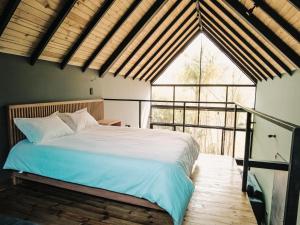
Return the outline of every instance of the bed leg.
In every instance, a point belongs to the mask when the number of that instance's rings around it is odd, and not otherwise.
[[[14,186],[19,184],[22,183],[21,179],[18,178],[15,174],[14,172],[12,175],[12,182]]]

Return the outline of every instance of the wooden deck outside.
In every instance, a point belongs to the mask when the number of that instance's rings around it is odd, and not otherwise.
[[[0,192],[0,214],[18,217],[35,222],[42,225],[50,224],[57,225],[135,225],[141,224],[171,225],[172,221],[168,214],[158,211],[152,210],[94,197],[79,193],[31,183],[24,183],[24,184],[13,187]],[[193,177],[196,187],[196,189],[186,213],[184,225],[252,225],[257,224],[246,195],[241,192],[241,176],[233,160],[229,157],[208,155],[200,155]]]

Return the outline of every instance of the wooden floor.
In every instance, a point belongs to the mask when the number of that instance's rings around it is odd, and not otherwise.
[[[73,192],[31,183],[24,183],[24,184],[9,188],[0,192],[0,214],[12,216],[32,221],[42,225],[50,224],[57,225],[135,225],[142,224],[167,225],[172,224],[171,218],[165,213],[154,210],[149,210],[141,207],[137,207]],[[235,164],[232,159],[223,156],[200,155],[193,177],[196,187],[196,189],[186,213],[184,225],[254,225],[256,222],[246,195],[241,192],[241,176]]]

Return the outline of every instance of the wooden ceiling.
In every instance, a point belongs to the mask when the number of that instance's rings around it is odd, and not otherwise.
[[[283,74],[290,74],[300,66],[300,49],[299,38],[300,23],[299,0],[293,0],[202,0],[197,1],[187,0],[168,0],[162,1],[148,0],[0,0],[0,51],[7,53],[28,57],[28,62],[33,65],[40,59],[57,62],[63,70],[68,65],[74,65],[80,67],[83,72],[88,68],[99,70],[99,77],[109,72],[117,76],[154,82],[168,66],[200,32],[204,32],[253,82],[272,79]]]

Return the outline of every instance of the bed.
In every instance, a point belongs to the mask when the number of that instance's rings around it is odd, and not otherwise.
[[[14,171],[13,177],[16,183],[16,179],[26,179],[107,198],[151,208],[167,211],[173,219],[175,225],[180,225],[183,220],[184,214],[194,189],[194,186],[190,178],[194,163],[198,156],[198,145],[190,135],[182,133],[163,130],[156,130],[94,125],[74,134],[50,140],[42,144],[34,144],[25,139],[12,122],[14,117],[46,116],[56,111],[71,112],[86,107],[91,114],[99,121],[103,116],[103,100],[95,101],[85,101],[54,103],[14,106],[9,107],[10,137],[12,147],[4,167]]]

